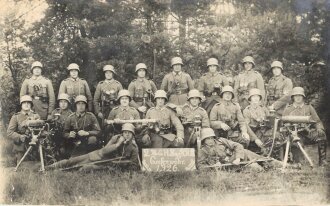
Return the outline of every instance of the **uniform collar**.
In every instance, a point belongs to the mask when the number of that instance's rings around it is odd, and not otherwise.
[[[79,81],[80,78],[78,77],[75,79],[71,77],[70,76],[70,80],[75,81]]]
[[[192,110],[196,110],[200,107],[199,106],[193,107],[190,103],[189,105],[190,109]]]
[[[86,115],[86,112],[81,113],[83,114],[78,114],[76,111],[76,116],[78,117],[82,117]]]
[[[262,105],[258,104],[250,104],[250,107],[254,109],[256,109],[260,107]]]
[[[107,83],[110,83],[114,81],[113,77],[112,79],[108,80],[109,79],[105,79],[106,84]]]
[[[163,106],[159,107],[161,106],[159,106],[154,107],[158,110],[164,110],[165,109],[165,105]]]
[[[249,74],[255,71],[254,70],[253,68],[250,70],[244,70],[244,73]]]
[[[41,75],[39,76],[34,76],[34,74],[31,78],[34,80],[39,80],[43,77]]]
[[[129,108],[129,106],[120,106],[121,111],[127,111]]]
[[[139,77],[138,76],[137,81],[142,82],[144,82],[145,78],[146,77],[141,78]]]
[[[208,72],[210,76],[217,76],[219,73],[217,71],[214,73]]]
[[[181,71],[177,73],[174,71],[172,71],[172,72],[174,76],[179,75],[183,74],[182,73],[182,71]]]
[[[293,107],[296,108],[302,108],[304,105],[304,103],[303,103],[299,105],[295,103],[293,103]]]
[[[26,111],[21,110],[21,114],[28,116],[32,113],[32,110]]]
[[[273,76],[274,79],[277,80],[283,77],[283,74],[281,74],[277,76]]]

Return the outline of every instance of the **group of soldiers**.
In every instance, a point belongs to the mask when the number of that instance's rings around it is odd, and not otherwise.
[[[282,62],[278,61],[272,62],[271,69],[273,76],[269,81],[266,89],[262,75],[255,68],[255,62],[252,56],[245,56],[242,61],[244,70],[237,75],[234,80],[230,79],[219,70],[218,60],[214,58],[207,59],[208,72],[199,79],[196,87],[190,75],[182,70],[183,62],[179,56],[171,59],[171,70],[163,79],[159,90],[154,82],[147,78],[148,69],[144,63],[138,63],[135,69],[136,77],[125,90],[119,81],[115,80],[116,70],[112,65],[106,65],[102,68],[106,79],[98,83],[93,97],[87,81],[79,77],[80,68],[78,64],[73,63],[68,66],[69,77],[61,82],[57,98],[58,108],[55,108],[56,101],[52,81],[42,75],[43,65],[38,61],[33,63],[31,67],[32,77],[25,79],[20,90],[21,111],[13,115],[10,121],[7,133],[14,143],[14,152],[18,162],[22,157],[28,144],[27,127],[27,121],[40,119],[56,121],[62,126],[56,142],[59,146],[63,160],[54,164],[58,166],[66,166],[73,164],[90,162],[118,156],[126,158],[137,164],[140,160],[141,148],[171,148],[198,147],[198,165],[209,165],[217,162],[238,164],[243,160],[254,159],[258,154],[267,156],[270,151],[269,144],[272,140],[273,128],[269,123],[269,116],[311,116],[316,125],[303,135],[303,143],[318,143],[320,165],[326,164],[326,137],[324,128],[320,119],[312,106],[305,103],[305,93],[303,87],[293,87],[292,80],[282,74],[284,69]],[[202,128],[200,139],[194,129],[196,122]],[[276,141],[282,141],[284,137],[279,132],[276,136]],[[126,120],[142,120],[130,123]],[[156,124],[150,120],[156,120]],[[201,146],[197,145],[201,140]]]

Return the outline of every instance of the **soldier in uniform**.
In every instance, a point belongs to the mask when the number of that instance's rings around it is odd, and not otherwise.
[[[91,163],[102,160],[111,159],[116,157],[120,157],[124,160],[130,160],[133,167],[136,168],[139,166],[138,148],[134,140],[135,132],[134,124],[126,123],[122,127],[122,133],[115,136],[108,142],[106,146],[98,150],[93,151],[87,154],[71,158],[67,160],[63,160],[55,163],[49,166],[48,168],[60,168],[71,167],[75,165],[81,165]]]
[[[244,71],[240,72],[236,78],[235,80],[234,89],[235,97],[237,98],[238,102],[242,109],[243,109],[249,104],[248,102],[248,98],[249,90],[252,88],[256,88],[260,89],[261,92],[264,100],[265,94],[264,81],[260,73],[254,70],[255,64],[253,57],[249,56],[245,56],[242,61],[244,69]]]
[[[222,164],[231,163],[234,165],[239,165],[241,161],[250,161],[263,159],[263,157],[251,151],[247,150],[240,144],[224,138],[218,138],[214,133],[213,129],[209,128],[203,128],[201,134],[202,147],[198,154],[198,159],[197,163],[199,168],[202,168],[206,166],[210,166],[218,163]],[[248,167],[259,170],[264,170],[258,163],[250,163]],[[271,166],[276,167],[281,167],[283,162],[276,160],[271,161]]]
[[[71,144],[71,149],[73,156],[81,153],[86,153],[96,149],[98,141],[97,137],[100,132],[100,127],[96,117],[93,113],[87,111],[87,98],[82,95],[78,95],[75,99],[76,112],[71,114],[65,121],[64,130],[64,136]]]
[[[182,105],[187,102],[187,95],[190,90],[194,88],[194,85],[190,75],[182,71],[182,67],[183,63],[181,58],[179,57],[173,57],[171,61],[171,66],[173,69],[173,71],[165,75],[165,76],[162,81],[161,87],[161,91],[162,90],[166,91],[169,98],[169,103],[172,103],[178,105]]]
[[[123,89],[122,84],[116,80],[114,79],[114,75],[117,73],[112,65],[106,65],[103,67],[103,71],[105,75],[105,80],[98,83],[94,96],[94,104],[95,114],[101,119],[107,118],[110,112],[114,107],[118,106],[116,101],[118,92]]]
[[[56,146],[60,147],[60,152],[63,157],[68,157],[67,150],[68,150],[65,143],[64,132],[64,125],[67,118],[73,113],[70,108],[70,99],[68,94],[63,93],[58,95],[58,99],[59,107],[52,111],[51,116],[51,118],[54,122],[57,128],[55,129],[57,130],[54,137],[56,138],[55,141]]]
[[[250,103],[243,111],[243,115],[245,119],[247,126],[251,128],[252,132],[248,134],[251,136],[255,135],[254,139],[255,139],[254,143],[261,149],[261,153],[265,155],[268,153],[272,143],[273,135],[272,121],[270,121],[271,114],[267,108],[262,103],[262,95],[259,89],[254,88],[249,91],[249,95],[248,99]],[[276,133],[276,141],[277,147],[284,143],[284,140],[279,133]]]
[[[132,99],[130,103],[130,105],[137,109],[140,113],[142,119],[145,115],[147,110],[148,109],[154,106],[154,105],[151,98],[156,91],[157,89],[155,84],[153,81],[146,78],[147,68],[147,67],[144,63],[140,63],[136,65],[135,73],[137,73],[137,79],[134,80],[129,84],[128,89],[131,95]]]
[[[93,106],[93,100],[91,92],[89,87],[87,81],[83,79],[78,77],[80,70],[79,66],[75,63],[71,63],[67,68],[70,74],[70,77],[66,79],[61,82],[59,90],[59,94],[66,93],[70,96],[70,101],[71,105],[74,105],[74,100],[78,95],[82,95],[86,97],[87,97],[88,105],[88,111],[92,112]],[[74,106],[70,109],[75,110]]]
[[[242,144],[245,148],[249,146],[250,141],[250,137],[248,133],[248,129],[239,105],[233,102],[234,94],[232,86],[224,86],[220,95],[221,99],[222,98],[221,102],[216,104],[212,109],[210,113],[210,118],[211,128],[215,129],[219,133],[218,136],[229,138],[231,140]],[[252,138],[251,141],[255,141]]]
[[[155,93],[155,98],[156,106],[149,109],[146,115],[146,119],[154,119],[158,120],[158,127],[150,131],[149,135],[144,135],[142,139],[143,146],[149,146],[151,143],[151,148],[165,148],[174,147],[179,148],[184,146],[184,129],[179,119],[176,115],[175,112],[168,108],[167,108],[165,104],[168,99],[165,90],[157,90]],[[176,136],[173,132],[174,127],[176,131]]]
[[[13,115],[9,123],[7,130],[7,134],[9,138],[13,140],[14,145],[13,148],[13,152],[15,155],[17,162],[22,158],[26,150],[28,134],[27,124],[26,121],[29,120],[35,120],[40,119],[40,116],[36,113],[31,110],[31,108],[33,105],[33,100],[31,96],[25,95],[20,98],[21,110],[21,111]]]
[[[199,126],[203,128],[207,128],[210,127],[210,124],[208,116],[206,110],[199,106],[200,103],[202,98],[199,91],[195,89],[189,91],[188,96],[188,103],[184,104],[183,106],[179,106],[176,108],[177,114],[182,121],[185,130],[184,132],[185,136],[184,141],[186,146],[193,145],[195,144],[196,140],[196,135],[193,134],[195,124],[194,121],[200,121],[200,125]]]
[[[282,62],[278,61],[273,61],[271,65],[273,76],[269,81],[267,87],[267,105],[269,106],[271,105],[285,95],[288,95],[291,91],[293,87],[292,80],[282,74],[283,70],[283,66]],[[285,107],[279,108],[278,108],[277,112],[280,117],[282,113],[284,108]]]
[[[53,86],[50,80],[47,78],[41,75],[42,70],[43,66],[40,62],[37,61],[33,63],[31,67],[32,77],[30,78],[25,79],[22,85],[20,92],[20,96],[27,95],[31,96],[33,99],[33,103],[35,112],[38,113],[43,120],[49,119],[50,117],[51,112],[54,110],[55,106],[55,96]]]
[[[211,58],[207,60],[207,65],[209,72],[204,74],[200,79],[198,87],[198,89],[206,98],[202,105],[205,110],[209,113],[215,104],[216,103],[220,102],[220,93],[223,86],[229,85],[229,83],[227,79],[224,75],[224,74],[216,70],[219,67],[218,60],[214,58]]]
[[[291,97],[293,101],[293,103],[289,105],[285,108],[283,112],[283,116],[311,116],[311,119],[316,122],[314,126],[308,130],[306,130],[299,132],[299,137],[302,137],[302,144],[313,144],[318,143],[319,161],[320,166],[326,165],[326,151],[327,147],[326,136],[323,124],[322,123],[313,106],[305,103],[304,97],[306,97],[304,91],[303,87],[295,87],[292,91]],[[295,158],[295,160],[299,162],[301,154],[299,152],[295,147],[292,147]]]

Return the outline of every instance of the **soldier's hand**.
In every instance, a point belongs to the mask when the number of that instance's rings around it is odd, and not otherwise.
[[[182,108],[178,107],[176,107],[176,112],[178,116],[183,116],[183,112]]]
[[[24,143],[27,137],[26,135],[21,135],[20,137],[20,141]]]
[[[206,98],[205,95],[202,95],[201,98],[201,102],[205,102]]]
[[[178,137],[173,141],[174,143],[174,147],[182,147],[184,144],[184,142],[183,138]]]
[[[237,165],[241,164],[240,163],[240,158],[235,159],[232,163],[232,164]]]
[[[78,130],[78,135],[84,137],[84,136],[88,136],[89,134],[87,131],[81,130],[79,132]]]
[[[145,106],[140,106],[139,108],[138,106],[138,111],[142,113],[145,113],[147,111],[147,107]]]
[[[226,131],[230,130],[230,127],[225,123],[221,123],[220,125],[221,129],[224,129],[222,130]]]
[[[116,143],[117,148],[118,147],[125,142],[125,138],[122,136],[120,136]]]
[[[100,113],[99,111],[98,116],[100,119],[103,119],[103,115],[101,111]]]
[[[76,132],[72,131],[71,131],[69,135],[70,138],[75,138],[76,136]]]
[[[51,120],[52,119],[52,115],[50,114],[47,115],[47,120]]]
[[[242,134],[242,138],[247,139],[245,140],[250,140],[250,137],[248,133],[244,132]]]

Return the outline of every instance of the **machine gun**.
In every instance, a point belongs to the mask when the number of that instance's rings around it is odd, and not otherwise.
[[[191,143],[191,139],[193,135],[196,135],[197,139],[197,150],[198,152],[201,147],[201,133],[202,121],[202,117],[199,115],[195,115],[192,119],[188,120],[188,119],[183,120],[182,122],[183,126],[188,127],[193,127],[193,130],[190,135],[187,144],[187,146],[188,148]]]
[[[280,132],[287,134],[285,135],[287,139],[286,144],[286,146],[282,169],[285,169],[287,165],[288,157],[290,148],[290,144],[295,143],[301,151],[306,159],[309,163],[310,167],[314,168],[314,165],[310,157],[307,153],[303,148],[300,142],[299,132],[306,131],[306,128],[310,128],[308,127],[316,122],[311,119],[311,116],[282,116],[281,121],[283,122],[283,126],[280,130]]]
[[[43,150],[45,142],[45,140],[48,135],[44,136],[42,134],[43,131],[49,131],[49,124],[43,120],[27,120],[27,123],[26,123],[28,130],[30,138],[29,146],[27,150],[23,156],[18,163],[14,170],[16,172],[21,164],[27,156],[32,150],[32,149],[37,147],[39,152],[41,167],[39,171],[44,172],[45,170],[44,154]]]

